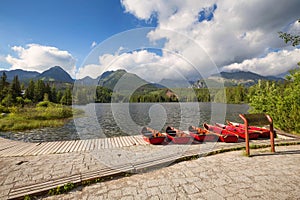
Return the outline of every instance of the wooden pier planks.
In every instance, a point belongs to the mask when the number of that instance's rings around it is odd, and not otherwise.
[[[138,135],[139,136],[125,136],[109,138],[105,138],[84,140],[62,141],[49,142],[33,143],[28,143],[19,141],[15,141],[3,138],[0,138],[0,157],[19,156],[27,156],[34,155],[32,156],[40,155],[60,153],[77,152],[85,152],[95,150],[115,148],[119,148],[136,145],[144,145],[148,144],[143,140],[142,136]]]

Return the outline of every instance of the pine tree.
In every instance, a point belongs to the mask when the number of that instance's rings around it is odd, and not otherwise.
[[[61,100],[61,103],[65,105],[72,105],[72,95],[70,87],[68,87],[65,91],[63,96]]]
[[[48,100],[52,102],[51,96],[52,98],[51,92],[51,88],[48,82],[45,86],[44,91],[44,95],[47,94],[48,96]]]
[[[43,100],[45,91],[45,85],[43,81],[42,80],[38,80],[35,84],[34,91],[34,102],[38,102]]]
[[[51,93],[50,100],[51,101],[55,103],[58,103],[57,97],[57,93],[56,88],[54,85],[51,89]]]
[[[7,76],[5,72],[4,71],[0,79],[0,100],[2,101],[4,99],[8,92],[9,83],[7,81]]]
[[[56,96],[57,104],[59,101],[60,103],[63,95],[61,91],[58,91]]]
[[[26,90],[25,91],[25,98],[26,98],[32,101],[34,100],[34,92],[35,84],[33,80],[31,80],[30,79],[29,84]]]
[[[10,90],[10,92],[12,96],[13,101],[16,102],[17,97],[21,97],[22,95],[22,93],[20,83],[18,77],[19,76],[14,76],[14,78],[11,85]]]

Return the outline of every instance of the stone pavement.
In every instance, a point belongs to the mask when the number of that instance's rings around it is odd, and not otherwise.
[[[251,150],[253,157],[247,157],[243,155],[242,151],[229,152],[201,158],[194,160],[181,162],[170,166],[144,173],[135,174],[131,176],[109,181],[98,183],[78,189],[66,194],[55,196],[45,197],[45,199],[139,199],[300,199],[300,144],[293,146],[286,146],[276,147],[276,154],[270,153],[268,149]]]
[[[249,158],[241,156],[241,152],[234,152],[211,156],[192,161],[184,162],[167,167],[167,163],[164,168],[143,174],[136,174],[132,176],[93,185],[71,193],[60,196],[48,197],[51,199],[58,199],[62,198],[71,199],[95,199],[102,198],[107,199],[124,198],[133,199],[156,198],[163,199],[191,197],[196,199],[197,195],[206,197],[218,195],[222,197],[229,197],[233,196],[240,199],[242,196],[238,196],[234,191],[239,191],[239,195],[243,195],[245,193],[240,191],[247,186],[253,193],[261,197],[265,197],[269,192],[262,193],[258,188],[264,188],[269,186],[261,186],[261,184],[272,182],[272,188],[275,187],[277,192],[291,185],[292,191],[286,190],[282,195],[291,195],[288,197],[300,197],[296,195],[299,190],[293,186],[300,183],[299,178],[299,168],[296,167],[300,164],[299,154],[300,146],[289,146],[287,147],[276,147],[276,151],[296,150],[295,151],[279,153],[269,156],[253,157]],[[195,155],[215,150],[240,146],[244,146],[244,142],[232,144],[219,143],[208,143],[192,145],[172,145],[160,146],[150,145],[134,146],[110,149],[105,149],[88,152],[77,152],[58,154],[50,154],[34,156],[0,157],[0,199],[7,199],[12,192],[13,188],[48,182],[66,177],[70,177],[107,168],[116,169],[121,165],[126,165],[133,166],[134,169],[138,169],[139,163],[153,163],[153,157],[160,162],[164,158],[186,153],[190,151]],[[260,140],[252,142],[255,143],[269,144],[269,140]],[[293,179],[289,182],[287,182],[287,175],[292,175]],[[277,189],[276,182],[285,183],[281,185]],[[260,180],[262,178],[273,177],[273,179]],[[245,166],[248,172],[241,171]],[[244,174],[248,174],[246,178],[242,178]],[[256,187],[255,191],[253,191],[252,185]],[[277,164],[279,168],[273,169]],[[283,139],[278,138],[278,142]],[[259,186],[255,184],[261,182]],[[276,192],[275,197],[279,197]],[[290,140],[287,138],[282,141]],[[256,173],[260,176],[255,177]],[[292,163],[287,165],[284,163]]]

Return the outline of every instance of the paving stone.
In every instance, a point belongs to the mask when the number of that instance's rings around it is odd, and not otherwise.
[[[147,188],[146,191],[147,195],[150,196],[161,195],[161,191],[160,191],[159,187],[150,187],[152,188]]]
[[[160,189],[162,194],[173,194],[175,191],[173,187],[171,185],[167,184],[168,185],[163,185],[158,188]]]
[[[123,198],[122,196],[120,200],[134,200],[134,197],[132,196],[123,196]]]
[[[203,193],[196,193],[188,195],[188,199],[189,198],[192,200],[194,200],[205,199],[205,195],[204,197]]]
[[[176,199],[176,194],[174,193],[169,193],[167,194],[163,194],[159,196],[159,199],[162,200],[172,200]]]
[[[173,178],[175,179],[171,179],[173,185],[177,186],[182,185],[188,182],[186,181],[188,180],[186,180],[182,178]]]
[[[151,196],[147,199],[152,200],[159,200],[159,196],[155,195],[156,196]]]
[[[188,195],[191,194],[193,194],[199,192],[199,190],[195,185],[191,184],[186,184],[184,185],[183,186],[183,187],[185,191]]]
[[[146,200],[148,198],[146,194],[138,194],[134,196],[134,199],[137,200]]]
[[[225,189],[226,188],[222,186],[218,186],[212,189],[214,190],[214,191],[219,194],[223,197],[226,197],[224,198],[234,196],[234,194]]]
[[[203,195],[205,199],[210,200],[216,200],[216,199],[220,200],[224,199],[222,196],[215,191],[211,189],[208,190],[203,192],[202,191],[202,195]]]
[[[241,200],[241,199],[238,195],[234,195],[236,196],[225,197],[226,200]]]
[[[136,195],[137,193],[137,189],[134,187],[124,187],[126,188],[122,188],[122,194],[123,196],[130,195]]]
[[[122,195],[120,190],[112,190],[108,191],[108,195],[107,193],[108,197],[109,198],[120,198]]]

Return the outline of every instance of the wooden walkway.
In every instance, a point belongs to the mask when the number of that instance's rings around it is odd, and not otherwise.
[[[6,139],[0,137],[0,157],[23,156],[31,156],[49,154],[57,154],[71,152],[80,152],[104,149],[118,148],[123,147],[137,145],[144,145],[148,144],[143,139],[141,135],[135,136],[125,136],[110,138],[93,139],[85,140],[61,141],[50,142],[32,143],[28,143],[19,141],[15,141]]]

